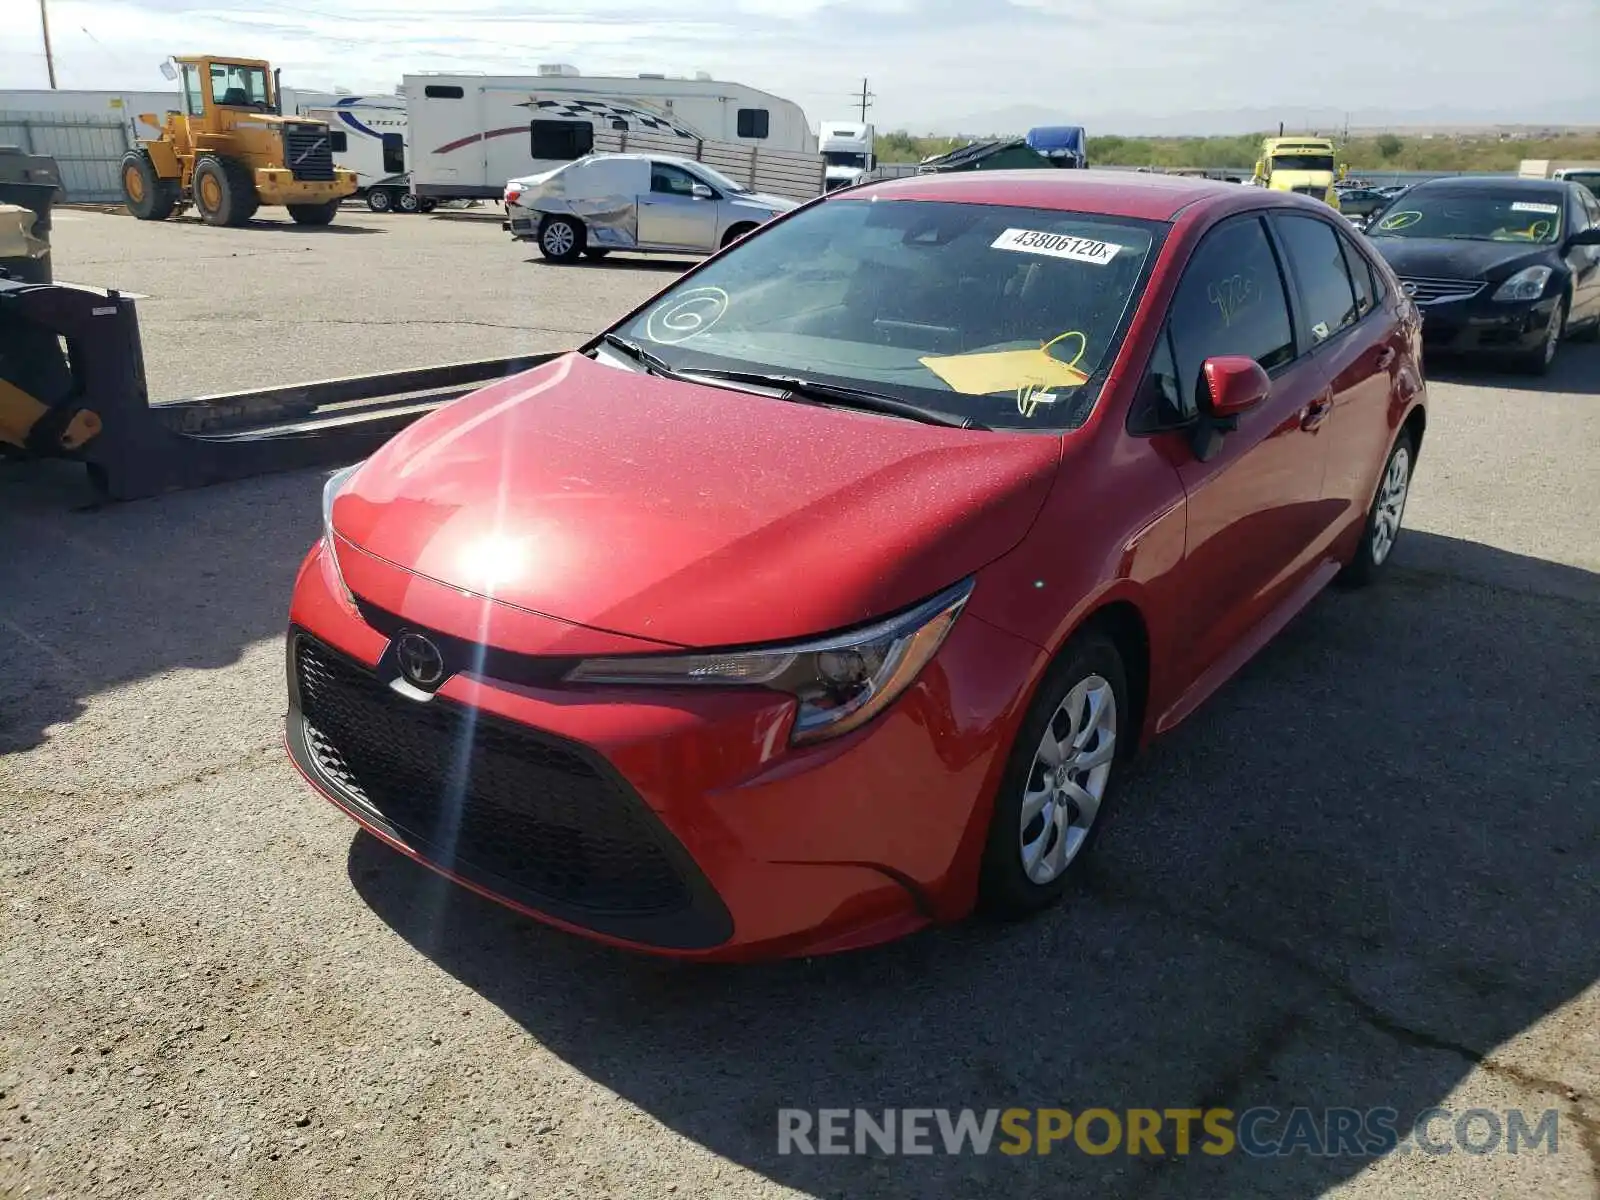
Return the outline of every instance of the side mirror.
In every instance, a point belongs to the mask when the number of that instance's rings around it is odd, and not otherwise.
[[[1338,169],[1338,179],[1343,180],[1347,178],[1349,168],[1347,164],[1341,164]]]
[[[1254,166],[1254,175],[1257,177],[1265,177],[1266,173],[1264,160],[1258,160]]]
[[[1206,412],[1212,417],[1227,420],[1249,411],[1265,400],[1271,392],[1271,382],[1265,370],[1251,357],[1230,355],[1209,358],[1203,363],[1202,371],[1207,387]]]
[[[1208,461],[1220,451],[1224,434],[1237,429],[1239,416],[1260,404],[1271,392],[1271,382],[1265,371],[1255,360],[1246,356],[1226,355],[1208,358],[1202,365],[1199,395],[1201,414],[1193,426],[1190,438],[1191,450],[1199,461]]]
[[[1600,245],[1600,227],[1593,227],[1570,235],[1566,240],[1566,246],[1570,248],[1575,247]]]
[[[691,194],[694,198],[704,200],[714,199],[715,194],[708,185],[701,183],[692,184]]]

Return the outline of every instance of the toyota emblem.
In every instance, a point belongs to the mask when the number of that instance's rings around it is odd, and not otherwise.
[[[429,689],[435,687],[444,679],[445,665],[442,653],[435,643],[423,635],[408,631],[398,639],[395,650],[397,663],[402,674],[407,681],[420,688]]]

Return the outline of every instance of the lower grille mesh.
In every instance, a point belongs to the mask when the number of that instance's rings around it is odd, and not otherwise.
[[[423,704],[398,696],[369,671],[301,634],[294,641],[294,664],[306,747],[326,781],[420,845],[416,848],[438,864],[471,879],[486,872],[538,896],[594,911],[635,916],[671,914],[689,906],[689,890],[669,857],[642,801],[582,754],[556,740],[438,699]]]

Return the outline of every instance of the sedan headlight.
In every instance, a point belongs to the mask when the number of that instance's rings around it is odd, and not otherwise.
[[[1536,265],[1525,268],[1513,275],[1503,282],[1493,295],[1495,301],[1533,301],[1541,297],[1553,272],[1549,266]]]
[[[591,659],[581,662],[564,676],[570,683],[681,686],[762,686],[794,696],[798,703],[791,741],[800,744],[843,735],[872,720],[908,688],[942,644],[970,596],[974,581],[969,578],[910,610],[860,630],[808,642],[746,650],[665,656],[648,655]]]
[[[355,603],[355,598],[345,582],[339,564],[331,518],[333,504],[362,464],[358,463],[334,473],[326,481],[322,498],[322,528],[325,555],[331,566],[345,599],[352,607]]]

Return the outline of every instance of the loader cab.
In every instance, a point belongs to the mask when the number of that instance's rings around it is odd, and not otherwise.
[[[271,114],[277,111],[270,64],[259,60],[230,59],[202,56],[175,60],[180,73],[184,116],[209,132],[218,132],[250,114]]]

